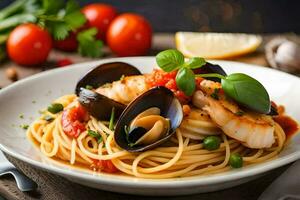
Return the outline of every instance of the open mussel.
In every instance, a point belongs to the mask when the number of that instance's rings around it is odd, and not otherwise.
[[[75,92],[78,96],[81,88],[86,88],[86,86],[90,86],[93,88],[97,88],[107,83],[110,83],[114,81],[119,80],[122,76],[141,75],[141,73],[138,69],[131,65],[123,62],[112,62],[108,63],[105,63],[98,66],[92,69],[85,74],[78,82],[76,86]]]
[[[155,87],[144,93],[138,97],[128,105],[121,115],[116,125],[114,137],[115,142],[122,148],[130,152],[139,152],[154,148],[170,139],[183,120],[183,114],[181,105],[177,98],[174,95],[172,91],[164,87]]]
[[[122,112],[125,109],[126,105],[122,104],[92,90],[95,89],[107,83],[111,83],[111,82],[119,80],[123,76],[139,75],[142,73],[138,69],[131,65],[126,63],[120,62],[113,62],[109,63],[102,64],[91,70],[81,78],[78,82],[76,86],[75,92],[78,97],[78,100],[81,105],[84,106],[91,115],[100,120],[108,120],[111,114],[113,107],[115,111],[115,117],[118,117]]]

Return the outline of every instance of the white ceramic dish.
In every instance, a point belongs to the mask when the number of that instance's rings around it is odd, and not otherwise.
[[[179,178],[160,180],[149,180],[137,178],[104,174],[93,174],[92,172],[75,169],[71,169],[67,167],[51,163],[40,154],[27,140],[25,136],[25,131],[19,127],[20,124],[29,123],[38,115],[38,110],[45,107],[54,99],[64,94],[72,93],[78,78],[91,68],[101,63],[116,61],[120,61],[127,62],[137,67],[143,72],[149,72],[156,66],[154,57],[133,57],[129,58],[117,58],[73,65],[73,66],[62,68],[41,73],[20,81],[0,91],[0,149],[14,157],[34,166],[46,171],[63,176],[72,181],[95,188],[111,191],[134,194],[145,195],[179,195],[214,191],[234,186],[249,181],[270,170],[284,165],[294,161],[300,158],[300,135],[297,135],[292,142],[280,155],[277,159],[265,163],[247,167],[215,175],[185,178]],[[221,65],[228,73],[237,72],[242,72],[250,75],[256,78],[264,84],[271,96],[277,103],[285,105],[288,113],[300,122],[300,93],[298,89],[300,84],[300,79],[294,76],[274,70],[257,66],[225,61],[211,61]],[[23,119],[18,116],[21,114],[25,115]]]

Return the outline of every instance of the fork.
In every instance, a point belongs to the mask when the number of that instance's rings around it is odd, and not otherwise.
[[[5,175],[10,174],[15,178],[17,185],[17,187],[21,190],[19,191],[25,192],[34,190],[37,188],[37,184],[32,180],[29,178],[10,163],[8,162],[1,162],[0,165],[0,177]]]

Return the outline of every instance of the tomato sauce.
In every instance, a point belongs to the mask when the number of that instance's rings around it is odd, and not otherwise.
[[[299,129],[299,126],[297,122],[290,117],[285,115],[281,115],[273,117],[274,121],[276,121],[283,129],[285,133],[288,138],[294,136],[292,135],[296,134]]]

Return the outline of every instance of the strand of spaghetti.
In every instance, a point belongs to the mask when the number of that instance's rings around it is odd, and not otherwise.
[[[193,172],[194,175],[199,175],[210,171],[219,169],[224,168],[227,164],[229,160],[230,154],[230,148],[229,144],[227,140],[227,138],[223,133],[222,136],[224,142],[226,146],[225,157],[224,161],[220,164],[215,166],[211,166],[211,165],[206,168],[195,170]],[[187,174],[188,176],[190,175],[188,174]]]
[[[64,133],[61,122],[62,114],[61,114],[55,119],[60,122],[59,123],[59,124],[58,128],[60,133],[61,133],[59,138],[60,140],[60,141],[65,148],[70,149],[71,144],[72,140],[69,136]]]
[[[75,164],[76,158],[76,147],[77,149],[76,144],[77,146],[76,141],[75,139],[72,140],[71,149],[71,153],[70,164],[73,164],[71,165]]]
[[[179,144],[177,153],[175,155],[169,162],[159,166],[145,169],[141,170],[142,173],[152,173],[164,170],[168,168],[178,161],[183,151],[183,140],[180,130],[176,130],[176,133]],[[139,174],[137,167],[139,162],[144,158],[152,154],[152,151],[148,151],[141,154],[135,159],[132,165],[132,169],[134,174],[138,176],[139,176],[140,172]]]
[[[40,144],[42,139],[43,134],[43,130],[45,123],[45,121],[41,120],[36,120],[29,128],[30,135],[31,133],[35,139],[36,140],[37,140]]]
[[[46,128],[45,133],[42,138],[40,148],[42,153],[49,157],[55,156],[58,150],[58,142],[55,136],[56,132],[57,132],[54,127],[55,127],[55,122],[52,123]],[[51,141],[53,142],[50,142]]]
[[[82,139],[80,136],[77,140],[79,148],[83,153],[89,157],[94,159],[105,160],[109,160],[124,156],[129,154],[129,152],[125,151],[125,150],[114,153],[111,150],[110,144],[112,139],[111,135],[109,135],[105,144],[107,150],[109,154],[108,155],[104,155],[94,154],[90,152],[85,149],[82,143]]]
[[[106,142],[107,138],[107,136],[105,132],[104,133],[103,129],[100,128],[99,125],[98,121],[95,119],[97,118],[91,117],[92,120],[90,121],[91,123],[97,131],[101,136],[103,141]]]
[[[187,147],[189,143],[189,138],[186,138],[183,145],[183,149]]]
[[[243,157],[243,160],[247,162],[250,162],[256,159],[262,155],[264,151],[261,149],[257,150],[257,151],[254,155],[246,157]]]
[[[90,152],[94,153],[98,153],[98,143],[95,138],[91,137],[92,136],[88,136],[84,139],[86,140],[83,140],[83,144],[84,148],[88,150]]]
[[[183,137],[189,138],[193,140],[200,140],[204,139],[204,136],[197,134],[193,133],[189,132],[191,133],[184,132],[182,133]]]

